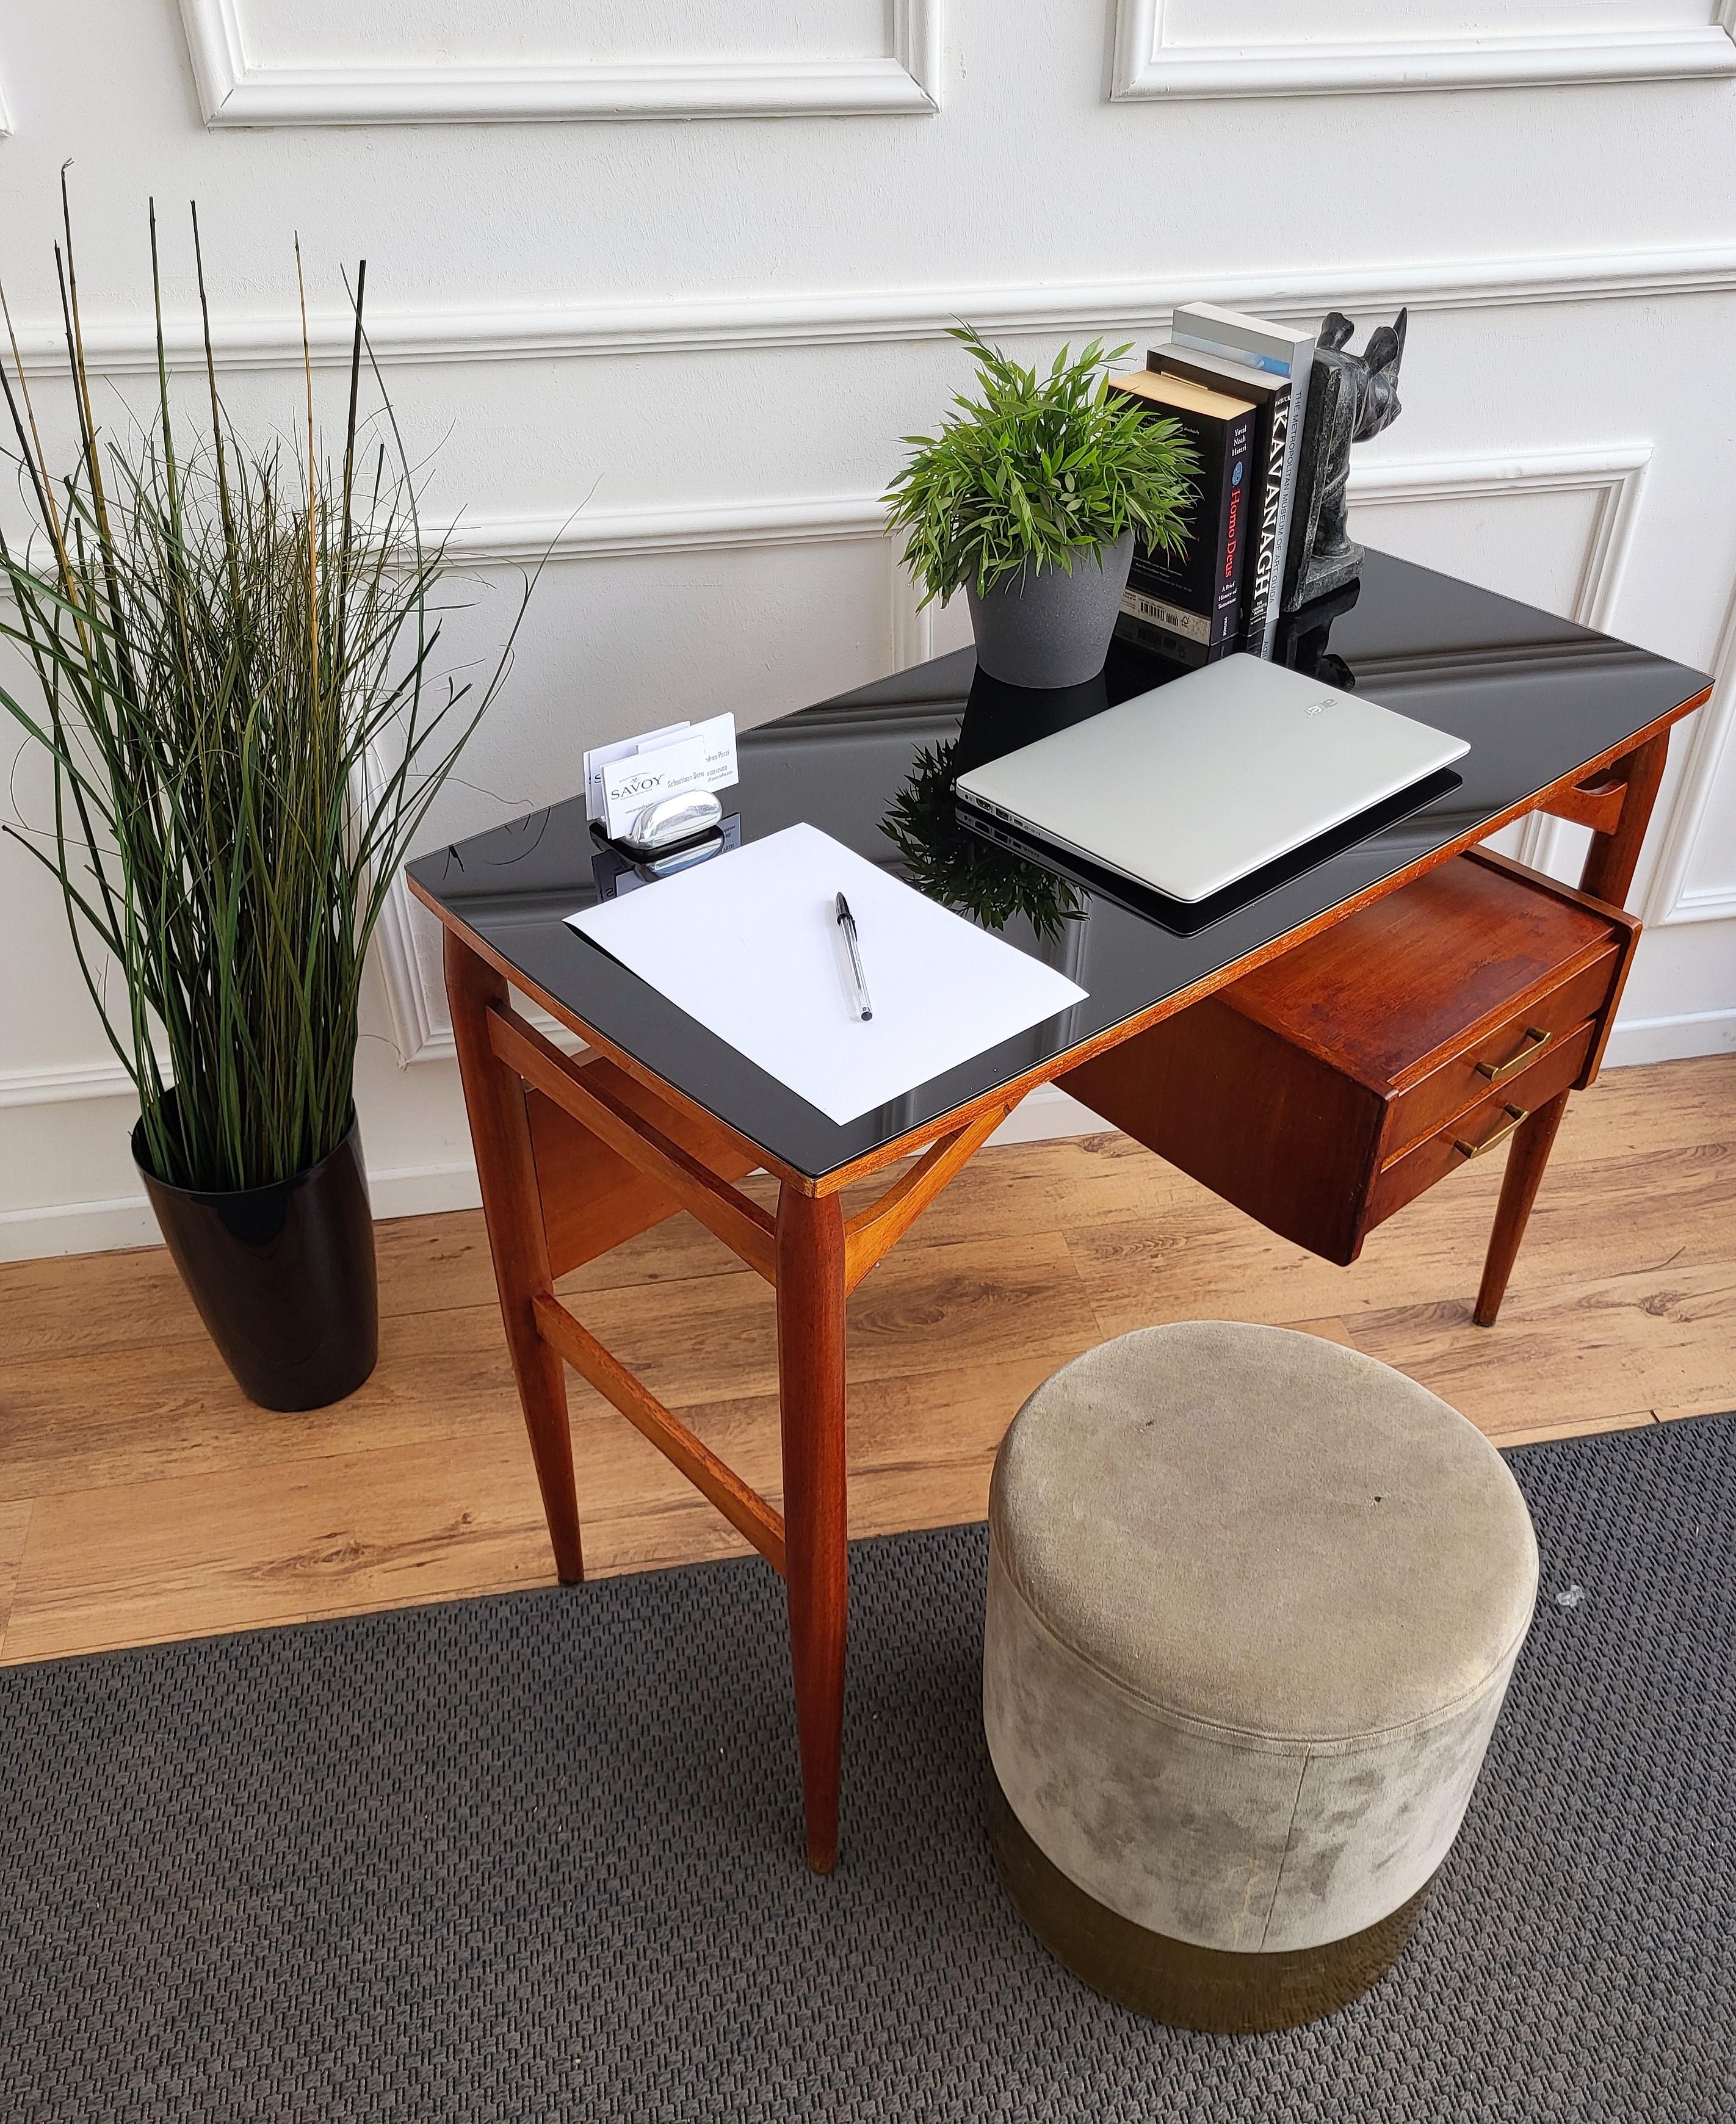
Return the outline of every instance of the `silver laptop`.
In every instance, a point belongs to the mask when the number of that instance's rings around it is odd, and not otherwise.
[[[1469,751],[1466,741],[1253,656],[1235,653],[960,776],[956,793],[970,807],[1187,904],[1200,901],[1444,768]]]

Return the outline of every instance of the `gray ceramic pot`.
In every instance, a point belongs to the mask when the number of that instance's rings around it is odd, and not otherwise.
[[[1029,688],[1053,688],[1081,684],[1103,670],[1131,566],[1135,538],[1131,530],[1112,546],[1075,557],[1071,574],[1055,567],[1028,568],[981,595],[967,585],[979,668],[1000,681]]]

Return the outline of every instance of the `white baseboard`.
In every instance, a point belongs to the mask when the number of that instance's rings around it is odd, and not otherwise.
[[[160,1231],[146,1201],[142,1196],[80,1201],[0,1211],[0,1262],[140,1247],[160,1243]]]
[[[1108,1131],[1110,1125],[1057,1087],[1047,1083],[1030,1093],[990,1140],[992,1145],[1006,1145]]]
[[[1736,1008],[1618,1021],[1605,1053],[1605,1066],[1620,1066],[1736,1052]]]
[[[146,1199],[138,1196],[0,1210],[0,1262],[120,1250],[160,1243],[160,1232]],[[376,1217],[382,1219],[478,1207],[481,1199],[474,1164],[465,1160],[369,1171],[369,1187]],[[1099,1118],[1052,1086],[1043,1086],[1030,1095],[992,1139],[997,1144],[1019,1143],[1101,1131],[1107,1126]]]
[[[143,1197],[124,1197],[0,1211],[0,1262],[129,1248],[158,1243],[161,1234]],[[1629,1021],[1617,1026],[1606,1055],[1607,1067],[1736,1052],[1736,1008]],[[371,1171],[369,1185],[377,1218],[387,1219],[477,1207],[480,1198],[474,1164],[468,1160]],[[1109,1125],[1087,1107],[1051,1084],[1031,1093],[990,1140],[1005,1145],[1105,1132]]]
[[[369,1172],[369,1187],[376,1220],[479,1207],[482,1199],[474,1162],[467,1158],[460,1162]]]
[[[144,1196],[103,1199],[0,1211],[0,1262],[125,1249],[161,1243],[161,1231]],[[473,1162],[462,1162],[369,1171],[369,1187],[377,1219],[387,1219],[479,1206],[480,1195]]]

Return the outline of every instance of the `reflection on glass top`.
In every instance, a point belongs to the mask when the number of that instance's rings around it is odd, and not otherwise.
[[[962,825],[951,803],[952,776],[1179,675],[1180,668],[1117,642],[1103,674],[1084,687],[1032,693],[985,679],[965,650],[761,726],[740,738],[741,786],[724,794],[729,844],[805,820],[1065,972],[1089,992],[1086,1004],[998,1047],[868,1116],[840,1127],[709,1033],[567,925],[564,918],[609,892],[657,890],[656,879],[596,839],[581,795],[422,858],[410,867],[418,886],[567,1013],[794,1170],[819,1177],[1004,1085],[1255,953],[1576,771],[1701,692],[1703,674],[1447,576],[1371,552],[1360,584],[1284,626],[1282,660],[1467,740],[1471,749],[1440,785],[1291,858],[1208,909],[1191,933],[1132,889],[1023,845],[1000,847]],[[667,719],[664,703],[650,702],[647,726]]]

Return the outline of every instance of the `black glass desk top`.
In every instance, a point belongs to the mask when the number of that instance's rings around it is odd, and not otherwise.
[[[977,676],[972,652],[963,650],[759,726],[740,739],[740,787],[722,796],[736,832],[750,840],[805,820],[1055,965],[1089,992],[1085,1002],[847,1125],[835,1124],[567,925],[564,919],[619,885],[621,867],[591,833],[581,795],[419,858],[409,869],[419,890],[581,1023],[791,1169],[819,1178],[1014,1081],[1269,946],[1584,768],[1703,693],[1702,674],[1441,574],[1371,552],[1359,585],[1286,627],[1282,660],[1468,740],[1470,750],[1442,785],[1307,850],[1216,903],[1190,933],[1171,908],[1028,849],[1001,849],[960,826],[948,793],[948,775],[1178,675],[1179,667],[1117,642],[1102,679],[1061,693],[1025,693]],[[647,726],[665,721],[662,703],[647,703]]]

